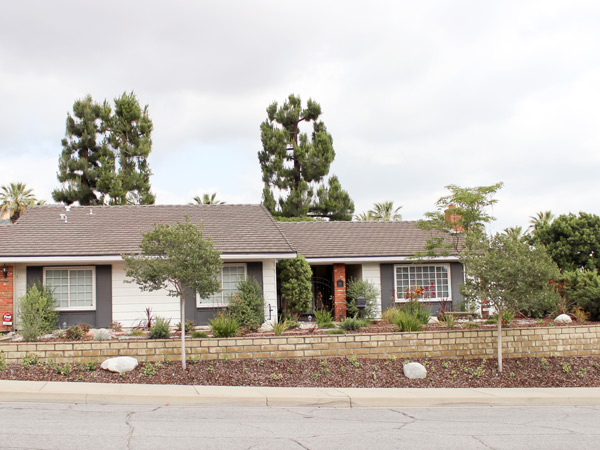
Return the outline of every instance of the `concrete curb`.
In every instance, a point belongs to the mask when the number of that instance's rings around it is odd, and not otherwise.
[[[236,387],[168,385],[118,384],[59,382],[0,381],[0,402],[40,402],[63,403],[191,406],[270,407],[394,407],[475,406],[600,406],[600,388],[482,388],[474,389],[364,388],[297,388],[275,387]]]

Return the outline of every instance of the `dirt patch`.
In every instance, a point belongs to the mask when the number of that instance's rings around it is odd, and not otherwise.
[[[424,388],[444,388],[491,387],[495,388],[530,387],[600,387],[600,357],[563,357],[505,359],[503,373],[497,373],[497,360],[417,359],[410,360],[425,365],[428,374],[425,380],[409,380],[403,374],[403,364],[409,360],[389,359],[359,359],[349,358],[309,359],[192,361],[184,371],[179,362],[142,363],[132,372],[121,374],[104,371],[96,364],[82,364],[70,365],[36,362],[28,366],[12,365],[0,371],[0,379],[12,380],[162,384],[240,386],[331,387],[353,387],[382,388],[401,387]]]

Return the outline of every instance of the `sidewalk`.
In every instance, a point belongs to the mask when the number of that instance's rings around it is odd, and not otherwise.
[[[59,382],[10,381],[0,381],[0,402],[42,402],[96,404],[131,404],[184,406],[287,407],[336,407],[345,408],[358,407],[471,406],[491,405],[498,406],[600,406],[600,388],[490,388],[468,389],[368,388],[292,388],[270,387],[234,387],[166,385],[116,384]]]

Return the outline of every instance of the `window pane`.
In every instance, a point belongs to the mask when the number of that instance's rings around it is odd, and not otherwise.
[[[69,270],[70,280],[69,279],[70,296],[70,307],[91,307],[93,304],[92,281],[92,270]]]
[[[56,299],[57,307],[68,307],[68,270],[46,270],[46,286],[53,291],[54,297]]]
[[[402,300],[407,299],[412,292],[420,286],[423,290],[422,299],[431,299],[450,298],[449,287],[449,273],[448,268],[444,266],[427,265],[421,266],[397,266],[395,271],[396,279],[396,287],[397,291],[396,296],[397,300]]]

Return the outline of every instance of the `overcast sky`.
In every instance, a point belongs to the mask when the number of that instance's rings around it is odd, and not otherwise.
[[[394,200],[406,220],[420,219],[445,192],[445,185],[476,186],[505,182],[494,210],[498,228],[528,224],[529,217],[544,209],[560,213],[584,211],[600,215],[600,3],[596,0],[537,0],[325,1],[106,1],[35,1],[4,2],[0,16],[0,185],[21,181],[33,188],[37,197],[51,201],[51,190],[57,187],[56,170],[67,116],[75,100],[90,94],[96,100],[113,99],[125,91],[134,91],[142,105],[147,104],[154,124],[151,185],[159,203],[187,203],[197,194],[212,192],[227,203],[260,203],[262,185],[257,153],[261,148],[259,126],[271,101],[283,102],[290,93],[321,103],[322,118],[333,138],[336,157],[331,169],[356,203],[356,213],[369,209],[374,202]]]

